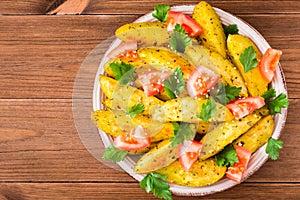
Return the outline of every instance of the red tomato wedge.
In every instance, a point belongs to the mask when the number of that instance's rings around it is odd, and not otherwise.
[[[277,64],[278,65],[281,54],[282,56],[282,51],[270,48],[269,48],[262,57],[258,65],[261,73],[265,79],[266,81],[271,82],[275,74],[276,68]]]
[[[192,37],[196,37],[200,35],[202,32],[202,28],[196,21],[186,14],[179,12],[172,11],[168,11],[168,18],[166,22],[167,24],[167,30],[171,32],[174,28],[176,24],[180,24],[187,34]]]
[[[126,150],[140,150],[144,149],[150,145],[151,141],[150,142],[150,137],[145,134],[144,130],[141,126],[137,126],[134,131],[134,135],[123,135],[117,136],[114,140],[114,146],[119,149]]]
[[[236,146],[236,151],[238,158],[239,161],[235,163],[232,167],[229,167],[226,173],[226,177],[230,179],[239,183],[241,180],[245,171],[246,171],[251,155],[251,151],[243,147],[239,146],[237,148]]]
[[[138,80],[139,82],[142,86],[144,91],[147,96],[152,96],[157,94],[163,90],[164,89],[163,84],[164,80],[166,80],[171,74],[170,72],[154,70],[149,71],[145,72],[144,72],[138,75]]]
[[[235,118],[239,119],[244,117],[256,110],[264,106],[265,104],[264,99],[261,97],[247,97],[245,98],[239,99],[229,102],[226,106],[231,112]]]
[[[216,85],[220,78],[220,76],[209,69],[205,67],[201,66],[200,66],[197,68],[191,73],[187,82],[187,88],[188,92],[191,97],[198,97],[203,95],[209,92],[209,90],[213,88]]]
[[[179,150],[179,161],[182,166],[187,173],[191,167],[198,159],[200,153],[202,149],[203,145],[202,143],[192,140],[185,140],[183,145],[180,145],[178,146]]]
[[[123,42],[114,49],[108,53],[107,57],[110,58],[114,58],[118,56],[123,56],[129,53],[137,50],[137,42],[127,42],[125,43]]]

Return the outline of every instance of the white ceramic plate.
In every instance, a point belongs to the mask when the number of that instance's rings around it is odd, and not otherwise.
[[[256,44],[261,52],[265,52],[270,46],[260,33],[250,25],[244,21],[218,8],[214,8],[224,25],[237,24],[239,29],[239,33],[248,37]],[[202,196],[225,190],[238,184],[237,183],[224,177],[218,182],[212,185],[203,187],[188,187],[171,184],[170,190],[171,190],[173,194],[185,196]],[[265,163],[268,158],[267,154],[265,152],[266,145],[264,145],[253,154],[249,163],[249,165],[244,175],[243,180],[247,179],[251,175],[255,172]],[[101,62],[94,82],[93,103],[93,109],[96,110],[103,108],[103,106],[100,102],[102,97],[100,89],[98,77],[104,72],[103,66],[109,59],[104,57]],[[272,87],[276,90],[277,94],[283,93],[287,95],[285,81],[282,69],[279,63],[277,67],[276,75],[271,84]],[[128,156],[124,161],[117,163],[120,167],[134,178],[140,182],[144,175],[136,174],[132,171],[137,158],[136,156]],[[283,108],[282,113],[274,116],[275,124],[274,131],[272,137],[278,139],[280,134],[284,127],[286,120],[287,110]],[[170,8],[173,10],[183,12],[187,14],[192,14],[194,6],[178,6]],[[112,142],[112,138],[99,129],[99,133],[105,146],[109,146]],[[137,20],[135,22],[155,21],[150,12]],[[109,52],[120,44],[121,40],[117,39],[111,43],[111,47],[106,51]]]

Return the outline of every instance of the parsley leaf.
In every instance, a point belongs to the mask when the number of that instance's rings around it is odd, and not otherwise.
[[[135,118],[137,114],[140,114],[144,112],[145,106],[142,104],[139,103],[134,105],[133,106],[128,108],[127,106],[126,111],[126,115],[129,115],[131,119],[132,118]]]
[[[167,176],[151,172],[152,173],[147,174],[141,181],[140,183],[140,187],[141,189],[145,189],[148,194],[151,190],[152,191],[154,196],[167,200],[172,200],[172,195],[170,189],[169,189],[170,187],[168,183],[163,181],[164,180],[166,180]]]
[[[164,84],[165,90],[168,96],[172,99],[173,99],[179,96],[179,95],[184,89],[185,85],[185,81],[183,77],[183,72],[182,74],[181,68],[176,68],[173,74],[169,76],[170,77],[166,80],[164,80]]]
[[[206,122],[215,115],[216,111],[216,103],[214,99],[215,98],[210,97],[210,99],[204,104],[202,104],[202,108],[200,114],[196,116],[199,118],[202,119],[203,122]]]
[[[156,18],[160,21],[162,22],[166,22],[166,21],[168,17],[168,11],[170,10],[170,6],[169,5],[161,4],[154,7],[154,13],[153,11],[152,16]]]
[[[224,32],[226,36],[227,38],[229,34],[238,34],[239,30],[236,24],[231,24],[229,25],[224,27]]]
[[[238,162],[238,157],[236,152],[234,148],[230,145],[229,145],[223,149],[220,153],[215,156],[217,165],[220,166],[224,166],[228,167],[233,165],[236,162]]]
[[[122,150],[117,148],[112,145],[111,145],[106,148],[102,158],[106,160],[110,160],[114,162],[119,162],[123,160],[126,156],[128,152],[129,151]]]
[[[272,88],[267,91],[266,92],[264,95],[261,96],[266,100],[269,100],[271,98],[276,97],[276,93],[275,89]]]
[[[256,66],[257,68],[258,62],[256,58],[256,54],[253,46],[249,46],[249,47],[245,49],[243,53],[241,54],[239,59],[244,68],[244,71],[245,73],[255,68]]]
[[[227,85],[225,87],[226,99],[226,103],[231,102],[229,101],[235,100],[237,96],[239,96],[240,91],[241,93],[242,87],[239,87]]]
[[[110,67],[113,72],[114,75],[117,81],[118,79],[121,85],[125,85],[134,80],[133,73],[135,72],[135,68],[134,66],[130,64],[126,64],[126,63],[122,61],[121,63],[119,62],[114,62],[110,63]]]
[[[271,88],[263,95],[262,96],[265,100],[265,102],[267,106],[270,111],[270,114],[275,115],[273,114],[280,113],[281,113],[281,108],[287,108],[289,104],[289,100],[287,99],[285,94],[281,93],[281,94],[276,97],[276,93],[276,91],[272,88]],[[272,99],[270,99],[274,97],[275,97],[277,98]]]
[[[224,84],[222,82],[218,82],[210,91],[209,93],[211,97],[212,97],[217,101],[222,104],[226,104],[226,96]]]
[[[173,32],[170,37],[169,42],[170,46],[175,50],[182,53],[185,51],[185,47],[191,45],[192,43],[192,41],[190,37],[186,34],[185,30],[183,30],[180,24],[176,24]]]
[[[267,102],[268,107],[270,111],[270,115],[271,113],[272,115],[277,113],[281,113],[281,108],[287,108],[289,103],[289,100],[287,99],[285,94],[281,93],[281,94],[276,97],[276,98],[272,100]]]
[[[171,124],[173,124],[174,132],[174,136],[170,139],[171,143],[171,146],[174,147],[178,145],[179,144],[183,144],[184,142],[184,140],[188,140],[192,139],[195,135],[195,134],[191,129],[188,123],[181,122],[180,125],[177,123],[175,122]]]
[[[272,160],[276,160],[279,156],[278,150],[281,149],[282,149],[283,142],[281,140],[277,140],[273,138],[270,138],[268,141],[266,149],[266,152]]]

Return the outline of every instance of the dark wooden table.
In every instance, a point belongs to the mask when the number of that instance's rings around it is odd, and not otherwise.
[[[90,51],[100,42],[113,35],[116,28],[123,24],[131,22],[143,14],[152,10],[154,5],[161,3],[174,5],[195,4],[195,0],[172,1],[160,0],[120,0],[116,1],[104,0],[93,0],[81,15],[45,15],[53,0],[0,0],[0,167],[0,199],[153,199],[153,196],[140,189],[138,182],[124,172],[114,170],[102,164],[89,153],[81,142],[74,124],[72,112],[72,94],[75,77],[81,64]],[[286,78],[290,101],[287,123],[281,136],[284,146],[277,161],[269,161],[257,172],[243,183],[233,188],[223,192],[204,197],[191,197],[185,199],[300,199],[300,169],[299,165],[300,155],[299,119],[300,113],[300,0],[275,0],[271,1],[259,0],[229,0],[225,1],[211,0],[211,4],[227,11],[247,21],[252,25],[265,37],[272,47],[283,50],[281,62]],[[174,195],[174,199],[182,199]]]

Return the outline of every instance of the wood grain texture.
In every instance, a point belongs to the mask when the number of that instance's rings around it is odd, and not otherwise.
[[[237,14],[270,13],[274,14],[281,13],[300,13],[300,2],[296,0],[287,1],[287,0],[278,1],[274,5],[274,1],[250,0],[228,0],[218,1],[210,0],[206,2],[208,2],[215,7],[225,10],[233,14]],[[180,5],[194,5],[198,3],[198,0],[189,0],[185,1],[177,0],[172,1],[166,0],[144,0],[143,3],[138,3],[141,1],[135,0],[112,0],[110,1],[94,0],[92,4],[83,12],[86,14],[127,14],[130,9],[130,13],[141,14],[147,13],[152,11],[155,5],[164,3],[165,4],[173,6]],[[132,7],[134,9],[132,12]]]
[[[5,184],[6,183],[0,185],[0,199],[7,199],[38,200],[42,199],[46,200],[51,199],[70,199],[74,200],[81,199],[90,199],[88,200],[101,199],[109,200],[116,199],[128,200],[153,199],[157,199],[152,196],[152,194],[148,194],[144,191],[140,189],[138,183],[83,183],[42,183],[38,184],[26,183],[13,183]],[[235,194],[234,199],[244,199],[247,197],[250,199],[260,200],[271,199],[277,200],[281,199],[283,192],[284,194],[284,199],[295,200],[299,199],[300,193],[299,189],[299,184],[292,185],[288,184],[248,184],[242,184],[226,191],[221,193],[218,193],[203,197],[188,197],[173,196],[173,200],[179,200],[185,198],[190,200],[203,199],[207,199],[211,200],[215,199],[230,200],[233,198],[231,194]]]
[[[12,139],[4,141],[0,141],[0,181],[7,181],[11,182],[16,181],[22,182],[27,181],[49,182],[62,181],[95,181],[106,182],[121,181],[136,182],[124,172],[114,170],[107,167],[90,155],[82,144],[74,126],[72,114],[72,104],[71,100],[63,99],[51,100],[29,99],[27,100],[0,100],[0,135],[9,135],[8,128],[13,132],[29,132],[35,134],[25,134],[24,138],[16,137]],[[298,165],[300,158],[299,153],[300,149],[299,145],[300,141],[297,132],[300,128],[298,121],[300,114],[291,111],[288,116],[287,123],[281,137],[284,142],[284,147],[280,152],[280,157],[276,162],[269,160],[260,170],[247,180],[247,182],[300,182],[300,171]],[[300,100],[291,100],[290,110],[300,110]],[[86,107],[82,112],[89,112],[90,110],[87,100],[83,100]],[[289,173],[281,169],[286,168],[287,162]],[[96,128],[94,134],[98,135]],[[98,138],[100,144],[100,138]]]
[[[2,29],[0,29],[0,64],[1,68],[0,81],[0,98],[71,98],[72,94],[74,81],[80,66],[89,53],[98,45],[114,34],[114,30],[122,24],[131,22],[137,18],[137,16],[129,16],[125,18],[120,16],[109,16],[106,15],[102,16],[4,16],[0,17],[0,22]],[[299,71],[300,53],[300,14],[292,14],[284,17],[280,15],[239,15],[245,20],[254,26],[257,30],[263,34],[272,47],[280,49],[283,51],[281,62],[286,78],[290,98],[300,98],[300,75]],[[95,63],[95,67],[97,67],[101,59]],[[271,25],[268,21],[272,21]]]

